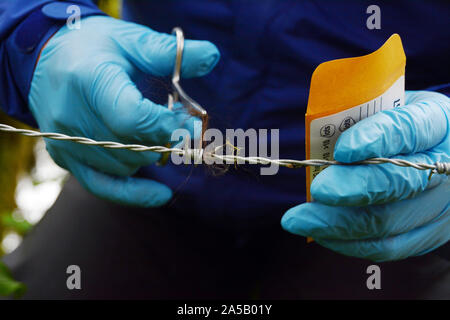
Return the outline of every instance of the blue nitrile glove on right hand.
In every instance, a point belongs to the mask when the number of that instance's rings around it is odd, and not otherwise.
[[[414,168],[405,168],[387,164],[375,165],[331,166],[322,171],[313,181],[310,189],[315,202],[302,204],[289,210],[282,218],[282,228],[295,234],[313,237],[317,243],[342,254],[378,261],[395,260],[424,254],[450,241],[450,176],[434,174],[429,181],[429,170],[421,171]],[[334,158],[339,162],[351,163],[375,157],[399,158],[411,161],[432,164],[436,162],[450,162],[450,98],[435,92],[420,91],[406,93],[406,105],[376,114],[359,122],[344,132],[339,138],[335,147]]]
[[[74,136],[83,136],[97,140],[150,145],[165,145],[170,139],[172,131],[181,127],[192,130],[192,118],[182,112],[174,112],[143,97],[132,81],[145,74],[156,76],[169,76],[173,71],[176,53],[176,37],[155,32],[147,27],[102,16],[82,18],[80,30],[63,27],[53,36],[43,50],[34,73],[29,96],[29,107],[42,132],[56,132]],[[163,205],[171,198],[172,192],[168,187],[152,180],[131,177],[139,168],[156,162],[161,155],[151,152],[141,153],[125,150],[115,150],[82,145],[65,141],[46,140],[47,148],[56,163],[72,172],[82,185],[97,196],[124,204],[147,207]],[[181,75],[185,78],[203,76],[212,70],[221,55],[211,42],[186,40],[183,55]]]

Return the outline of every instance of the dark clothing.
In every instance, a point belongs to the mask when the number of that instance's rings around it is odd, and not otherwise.
[[[450,51],[448,19],[450,12],[448,1],[376,1],[381,11],[381,29],[367,29],[366,22],[370,15],[365,12],[373,1],[351,0],[342,1],[322,0],[301,1],[297,0],[167,0],[163,1],[125,0],[123,4],[123,19],[145,25],[157,31],[170,33],[174,26],[183,27],[186,38],[208,40],[219,47],[221,59],[212,72],[205,77],[182,80],[184,90],[208,111],[210,127],[220,129],[280,129],[279,146],[279,158],[305,159],[305,132],[304,121],[311,75],[320,63],[334,59],[366,55],[377,49],[395,32],[401,36],[407,57],[406,74],[406,90],[426,89],[439,90],[449,95],[448,59]],[[274,176],[259,176],[259,166],[249,166],[216,179],[198,169],[191,172],[191,168],[168,163],[165,167],[150,166],[143,169],[142,174],[167,185],[182,195],[174,205],[182,209],[188,207],[192,215],[205,220],[215,220],[216,224],[229,223],[230,227],[251,223],[278,224],[283,212],[305,201],[305,171],[282,168]],[[91,0],[56,1],[50,0],[0,0],[0,107],[14,117],[33,123],[27,104],[29,85],[40,48],[57,29],[66,23],[67,7],[72,3],[79,4],[82,16],[100,14]],[[146,81],[138,85],[145,96],[158,103],[167,103],[167,91],[161,81]],[[190,174],[189,184],[183,183]]]
[[[242,166],[219,178],[206,174],[203,168],[168,165],[164,167],[145,167],[140,174],[166,184],[177,192],[176,201],[166,208],[154,210],[123,207],[94,198],[72,180],[51,210],[14,253],[5,258],[17,278],[28,285],[27,298],[238,298],[450,298],[450,262],[433,253],[399,262],[381,263],[382,290],[369,291],[366,287],[366,267],[373,263],[339,255],[281,230],[280,219],[286,210],[305,201],[305,171],[282,168],[275,176],[259,176],[258,166]],[[182,27],[187,38],[208,40],[217,45],[222,58],[210,75],[197,79],[183,80],[183,88],[209,112],[211,128],[270,128],[280,128],[280,158],[305,159],[304,117],[312,72],[320,63],[334,59],[364,55],[376,50],[394,33],[400,33],[407,56],[406,88],[439,90],[449,94],[448,61],[450,50],[448,20],[450,7],[446,1],[379,1],[382,23],[380,31],[366,28],[367,8],[373,1],[326,1],[261,0],[124,1],[123,19],[147,25],[159,32],[170,32],[174,26]],[[43,45],[65,22],[67,16],[65,4],[80,4],[82,16],[101,14],[91,0],[58,1],[46,0],[0,0],[0,105],[8,114],[32,124],[36,124],[28,109],[28,93],[36,59]],[[159,103],[167,103],[167,92],[159,79],[150,81],[138,84],[144,95]],[[69,291],[66,287],[66,268],[74,263],[82,269],[82,291]]]
[[[157,210],[146,210],[119,206],[97,199],[86,191],[72,178],[53,207],[17,250],[3,260],[12,268],[15,277],[29,286],[25,298],[39,299],[160,298],[207,298],[309,299],[313,298],[342,299],[354,298],[363,299],[450,298],[450,261],[434,253],[397,262],[378,263],[381,269],[381,290],[368,290],[366,286],[366,269],[372,262],[338,255],[313,243],[307,245],[304,238],[286,233],[277,225],[244,234],[232,234],[226,230],[192,218],[187,207],[182,214],[168,207]],[[68,290],[66,286],[66,270],[69,265],[78,265],[81,269],[81,290]]]

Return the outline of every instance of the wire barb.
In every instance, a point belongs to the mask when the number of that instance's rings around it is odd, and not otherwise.
[[[81,144],[95,146],[112,149],[124,149],[137,152],[145,152],[149,151],[159,153],[175,153],[190,159],[194,160],[194,164],[199,164],[204,157],[207,157],[233,163],[240,162],[250,164],[259,164],[264,165],[275,164],[283,167],[294,168],[298,168],[310,166],[349,165],[384,164],[388,163],[402,167],[409,167],[421,170],[431,170],[430,175],[435,174],[441,174],[450,175],[450,162],[436,162],[435,164],[417,163],[412,162],[402,159],[378,158],[373,158],[353,163],[343,163],[332,160],[313,159],[307,160],[273,159],[262,157],[246,157],[235,155],[208,153],[204,152],[204,149],[193,149],[187,148],[183,149],[160,146],[147,146],[136,144],[126,144],[110,141],[98,141],[84,137],[69,136],[61,133],[44,133],[33,130],[25,129],[19,129],[9,125],[4,124],[0,124],[0,131],[13,133],[33,137],[39,137],[56,140],[69,141]]]

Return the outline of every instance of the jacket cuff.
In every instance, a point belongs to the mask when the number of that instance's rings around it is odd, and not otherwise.
[[[439,85],[438,85],[427,88],[426,90],[432,91],[439,92],[448,96],[449,98],[450,96],[450,83],[445,84]]]
[[[21,22],[11,34],[6,41],[7,67],[5,70],[9,75],[10,81],[3,85],[8,86],[7,90],[7,100],[4,109],[10,115],[32,126],[37,127],[37,123],[31,114],[28,108],[28,96],[34,71],[38,58],[43,47],[46,43],[66,22],[69,17],[73,15],[72,11],[67,9],[72,5],[77,5],[80,9],[80,18],[95,15],[105,15],[96,5],[82,4],[75,2],[65,2],[55,1],[44,5],[33,11]]]

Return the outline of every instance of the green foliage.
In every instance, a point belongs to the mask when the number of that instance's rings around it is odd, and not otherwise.
[[[14,231],[23,235],[30,229],[28,223],[19,221],[13,218],[11,213],[16,209],[16,205],[14,196],[18,178],[23,172],[29,172],[34,165],[34,159],[33,148],[35,141],[29,138],[16,135],[1,133],[0,138],[0,176],[0,244],[8,231]],[[0,262],[0,296],[12,296],[18,299],[26,290],[24,284],[14,280],[11,274],[5,265]],[[17,127],[25,127],[24,125],[6,116],[4,113],[0,112],[0,123],[10,124]],[[0,245],[0,256],[4,253]]]
[[[8,229],[12,231],[16,232],[22,236],[23,236],[32,228],[32,224],[25,220],[18,220],[11,214],[13,213],[2,213],[4,214],[0,214],[0,223],[4,229]]]
[[[15,298],[19,298],[25,293],[26,289],[25,285],[19,282],[14,280],[10,272],[6,266],[1,262],[0,263],[0,295],[5,296],[11,296]]]
[[[99,0],[98,3],[99,8],[107,14],[115,18],[120,18],[121,14],[121,0]]]

